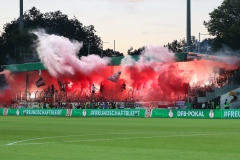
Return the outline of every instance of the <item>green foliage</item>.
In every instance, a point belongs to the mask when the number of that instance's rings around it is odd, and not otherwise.
[[[35,50],[33,43],[36,36],[30,33],[29,31],[39,29],[43,29],[49,34],[55,34],[61,36],[67,37],[71,40],[76,40],[83,43],[83,48],[79,52],[79,57],[88,55],[89,51],[88,46],[91,43],[90,54],[96,54],[101,55],[101,47],[102,43],[101,38],[96,35],[96,31],[93,25],[85,26],[78,20],[74,17],[73,19],[69,19],[68,16],[59,11],[53,12],[42,13],[36,8],[34,7],[24,13],[24,29],[20,30],[19,27],[19,19],[14,20],[4,25],[4,31],[0,39],[0,65],[6,64],[19,63],[23,63],[23,54],[32,54]]]
[[[191,42],[190,51],[195,52],[203,53],[207,53],[211,52],[212,39],[205,39],[200,42],[198,40],[197,41],[195,36],[192,36],[191,38]],[[166,45],[163,46],[166,47],[171,51],[175,53],[182,53],[188,51],[186,49],[187,43],[186,45],[186,41],[184,38],[179,41],[175,40],[172,41],[174,42],[169,43]]]
[[[211,38],[207,38],[203,40],[202,40],[199,45],[200,48],[198,48],[198,53],[211,53],[212,51],[212,47],[211,49],[212,43],[213,40]]]
[[[134,50],[133,47],[130,47],[130,50],[129,48],[127,52],[129,56],[130,55],[140,55],[142,52],[143,51],[145,50],[145,47],[142,47]]]
[[[124,56],[123,53],[117,52],[119,51],[114,51],[114,50],[107,48],[109,49],[104,50],[103,52],[103,56],[112,57],[117,57]]]
[[[240,8],[240,1],[238,0],[224,0],[222,4],[217,8],[212,11],[209,15],[210,15],[210,19],[208,22],[204,21],[204,25],[208,30],[208,32],[212,35],[217,37],[213,39],[213,46],[215,50],[217,50],[221,48],[223,44],[228,46],[235,50],[240,49],[240,42],[239,44],[240,36]]]
[[[185,39],[183,39],[179,41],[175,40],[172,41],[174,42],[169,43],[163,47],[166,47],[171,51],[175,53],[180,53],[185,51],[185,47],[187,46],[186,43]]]

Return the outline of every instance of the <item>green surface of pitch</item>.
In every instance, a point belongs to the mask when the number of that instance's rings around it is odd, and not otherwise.
[[[216,159],[219,160],[235,160],[240,159],[240,134],[240,120],[202,119],[190,119],[136,118],[95,118],[54,117],[24,117],[0,116],[0,159],[5,160],[66,160],[64,159],[73,160],[77,159],[86,160],[178,160],[208,160]]]

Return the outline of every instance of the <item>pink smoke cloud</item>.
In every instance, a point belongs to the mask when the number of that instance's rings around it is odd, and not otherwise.
[[[97,55],[92,55],[78,59],[77,55],[83,44],[76,41],[71,41],[68,39],[64,37],[55,35],[49,35],[43,32],[37,31],[32,32],[39,37],[38,38],[36,45],[37,45],[37,50],[39,57],[52,76],[56,77],[69,76],[73,76],[77,73],[81,73],[83,75],[90,75],[94,72],[96,72],[101,69],[105,67],[106,67],[109,62],[109,58],[101,58]]]

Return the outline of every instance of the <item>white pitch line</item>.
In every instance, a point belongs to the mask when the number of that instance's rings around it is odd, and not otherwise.
[[[160,138],[177,137],[183,137],[200,136],[206,136],[219,135],[240,134],[238,133],[212,133],[208,132],[204,133],[198,132],[187,132],[183,135],[176,134],[172,135],[161,135],[157,136],[139,137],[132,137],[120,138],[102,139],[94,139],[84,140],[66,141],[62,141],[63,144],[64,143],[69,143],[86,142],[99,141],[122,140],[140,139],[141,138]],[[57,138],[68,137],[79,136],[96,135],[107,135],[105,134],[87,134],[85,135],[74,135],[64,136],[46,137],[38,138],[22,140],[23,141],[18,141],[6,144],[8,145],[6,146],[17,145],[36,145],[40,144],[57,143],[61,143],[61,142],[47,142],[31,143],[17,144],[19,143],[36,140],[44,139]],[[128,134],[145,133],[160,133],[158,132],[135,132],[133,133],[107,133],[110,134]],[[186,134],[188,133],[197,133],[195,134]],[[170,133],[168,132],[161,132],[164,133]]]
[[[95,141],[101,141],[110,140],[108,141],[113,140],[127,140],[136,139],[145,138],[143,139],[152,138],[161,138],[176,137],[184,137],[199,136],[207,136],[218,135],[222,135],[231,134],[229,133],[223,133],[219,134],[217,133],[213,133],[211,134],[197,134],[185,135],[187,134],[181,135],[177,134],[175,135],[171,135],[157,136],[141,137],[134,137],[120,138],[104,139],[94,139],[86,140],[70,141],[64,141],[62,142],[70,143],[70,142],[72,143],[88,141],[88,142]],[[239,134],[237,133],[230,133],[233,134]]]
[[[110,134],[130,134],[145,133],[157,133],[155,132],[131,132],[127,133],[108,133],[104,134],[106,133],[100,134],[91,134],[75,135],[60,136],[46,137],[36,138],[21,140],[22,141],[17,141],[10,143],[6,144],[9,145],[13,145],[15,144],[24,142],[37,140],[48,139],[60,138],[73,137],[88,136],[96,136]]]
[[[95,136],[104,135],[108,134],[106,135],[117,134],[115,135],[120,134],[139,134],[144,133],[142,134],[151,133],[172,133],[170,132],[131,132],[127,133],[109,133],[95,134],[91,134],[75,135],[59,136],[47,137],[35,138],[22,140],[9,143],[6,145],[13,145],[19,143],[30,141],[38,140],[47,139],[60,138],[73,137],[77,136],[75,137],[79,136],[77,137],[84,136]],[[198,132],[187,132],[190,133],[200,133]],[[181,133],[180,131],[179,133]]]

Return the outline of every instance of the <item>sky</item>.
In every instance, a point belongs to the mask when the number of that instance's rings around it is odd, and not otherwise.
[[[186,37],[186,12],[187,0],[67,0],[24,0],[24,12],[33,7],[39,9],[41,13],[58,11],[59,10],[64,14],[68,15],[69,18],[74,18],[74,16],[85,26],[92,25],[95,27],[96,33],[103,41],[103,49],[108,49],[106,48],[114,49],[114,40],[115,42],[115,50],[125,54],[130,47],[137,49],[146,45],[162,46],[174,40],[179,40]],[[212,37],[208,34],[207,30],[203,24],[203,21],[210,21],[209,13],[222,4],[223,0],[191,0],[191,32],[192,36],[196,36],[197,40],[199,37],[199,33],[201,34],[200,39],[208,38]],[[9,1],[0,0],[0,32],[3,32],[3,25],[19,17],[19,0],[7,0]]]

